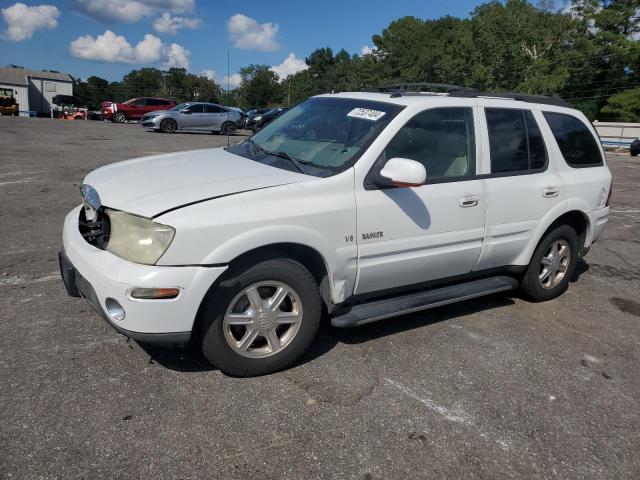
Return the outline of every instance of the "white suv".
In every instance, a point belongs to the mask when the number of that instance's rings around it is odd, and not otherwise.
[[[159,155],[108,165],[88,174],[82,187],[84,202],[68,214],[64,226],[61,271],[70,296],[84,296],[118,332],[142,342],[180,344],[195,339],[207,358],[225,372],[241,376],[269,373],[293,363],[312,342],[324,313],[334,326],[348,327],[518,287],[534,302],[558,297],[567,287],[578,260],[603,231],[608,219],[611,176],[595,131],[584,115],[555,99],[517,95],[488,96],[462,89],[443,94],[393,90],[385,93],[341,93],[313,97],[292,108],[247,141],[231,147]]]

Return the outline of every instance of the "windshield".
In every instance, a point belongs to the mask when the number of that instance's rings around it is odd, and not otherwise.
[[[172,111],[180,111],[190,105],[189,103],[182,103],[170,109]]]
[[[227,149],[233,153],[260,161],[261,156],[272,154],[290,157],[308,174],[322,176],[342,171],[349,167],[397,114],[404,107],[394,104],[367,100],[333,97],[313,97],[284,112],[252,137],[250,141]],[[274,166],[288,165],[291,169],[291,162],[275,162]]]

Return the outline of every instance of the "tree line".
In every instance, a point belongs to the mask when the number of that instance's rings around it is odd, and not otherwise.
[[[351,55],[344,49],[335,53],[328,47],[316,49],[305,59],[308,68],[281,80],[267,65],[250,65],[240,69],[241,81],[237,88],[226,93],[215,81],[176,68],[165,72],[152,68],[135,70],[126,75],[121,82],[111,82],[95,77],[76,82],[75,93],[91,102],[97,102],[106,95],[115,100],[147,95],[171,97],[178,101],[205,100],[248,108],[293,104],[320,93],[374,89],[381,85],[408,82],[424,82],[452,84],[475,88],[485,92],[515,92],[559,96],[571,102],[593,120],[640,121],[640,0],[574,0],[561,10],[554,9],[554,0],[542,0],[536,6],[524,0],[508,0],[503,2],[495,1],[479,5],[466,20],[448,16],[433,20],[406,17],[393,21],[381,32],[372,36],[373,52],[363,55]]]

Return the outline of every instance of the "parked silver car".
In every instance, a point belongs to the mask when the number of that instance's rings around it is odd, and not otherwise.
[[[219,132],[226,135],[235,133],[236,123],[241,119],[241,114],[234,110],[217,104],[200,102],[190,102],[180,104],[169,110],[156,111],[145,114],[140,120],[141,126],[168,133],[173,133],[180,130],[210,131],[214,133]]]

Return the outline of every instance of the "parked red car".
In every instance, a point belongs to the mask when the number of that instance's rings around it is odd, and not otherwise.
[[[128,120],[139,120],[143,115],[152,111],[163,110],[167,110],[176,106],[176,103],[170,100],[161,98],[144,97],[142,98],[136,98],[128,100],[122,103],[104,102],[101,104],[102,118],[110,120],[117,123],[122,123]]]

